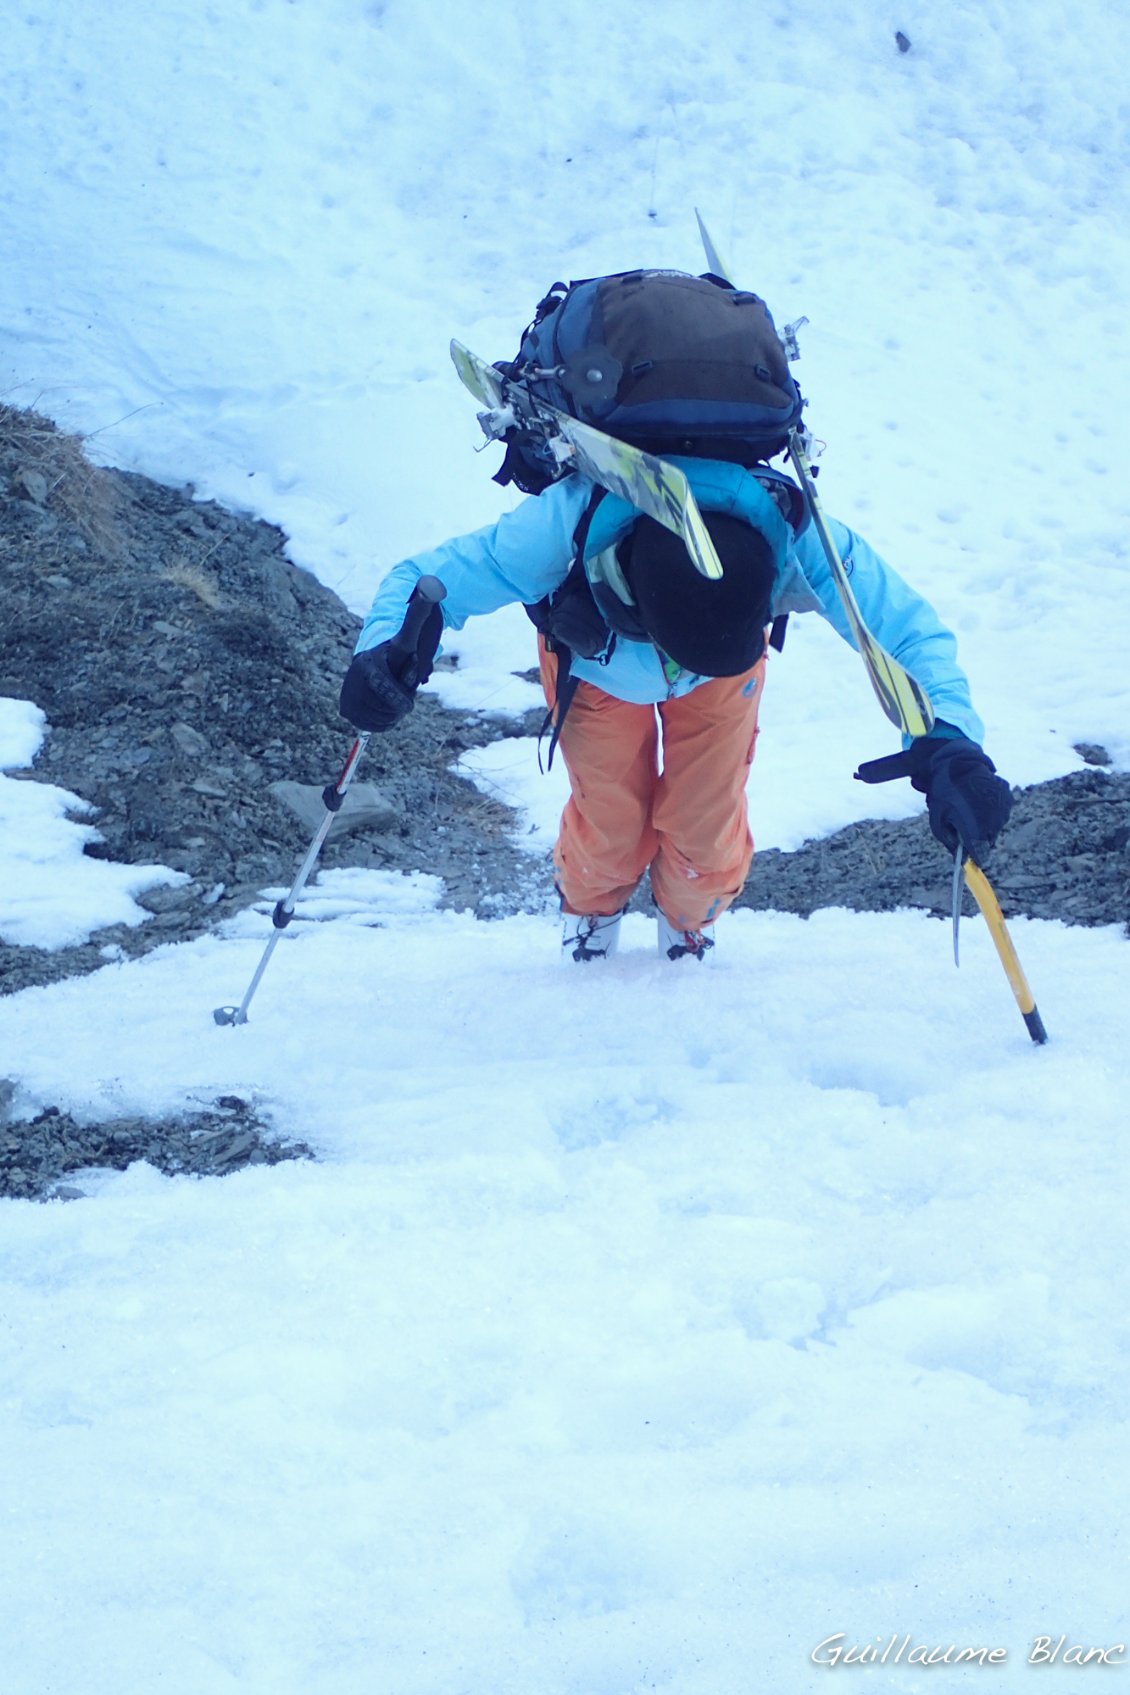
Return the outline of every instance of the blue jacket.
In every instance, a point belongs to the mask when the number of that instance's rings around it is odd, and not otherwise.
[[[574,558],[573,537],[594,485],[574,473],[503,515],[494,525],[451,540],[394,566],[380,585],[355,650],[373,648],[398,631],[409,595],[420,575],[435,574],[448,590],[442,609],[445,628],[460,629],[468,617],[485,614],[511,603],[533,604],[562,584]],[[929,605],[856,533],[833,519],[829,523],[864,620],[877,639],[928,692],[937,717],[980,744],[984,728],[972,706],[968,682],[956,659],[956,640]],[[755,523],[777,541],[780,560],[771,613],[818,611],[851,646],[855,645],[820,542],[811,525],[795,539],[760,484],[740,467],[722,462],[679,458],[702,510],[734,513]],[[607,659],[573,659],[573,674],[617,698],[644,705],[684,694],[709,679],[685,671],[669,682],[660,654],[648,643],[618,640]],[[636,513],[610,495],[598,507],[599,533],[586,549],[586,567]]]

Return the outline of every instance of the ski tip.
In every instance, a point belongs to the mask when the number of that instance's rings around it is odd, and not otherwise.
[[[710,234],[700,211],[696,205],[694,209],[705,257],[711,273],[729,284],[731,280],[730,275]]]

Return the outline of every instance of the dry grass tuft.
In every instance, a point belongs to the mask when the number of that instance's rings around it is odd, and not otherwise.
[[[184,559],[178,559],[160,569],[159,576],[164,580],[187,590],[196,595],[201,602],[212,610],[221,610],[225,602],[215,582],[200,565]]]
[[[0,468],[13,495],[26,499],[50,512],[77,531],[92,550],[112,559],[122,554],[126,541],[119,520],[119,498],[113,477],[88,461],[81,438],[61,432],[51,421],[34,412],[0,403]]]

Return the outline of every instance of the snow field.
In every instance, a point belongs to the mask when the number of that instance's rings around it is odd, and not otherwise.
[[[1092,1635],[1118,1631],[1122,1588],[1113,1561],[1125,1372],[1118,1236],[1103,1226],[1124,1204],[1125,1176],[1115,1152],[1124,1115],[1117,1004],[1125,942],[1115,933],[1015,925],[1055,1042],[1032,1050],[984,932],[968,926],[962,972],[947,971],[945,927],[916,915],[732,916],[713,972],[672,971],[654,957],[652,925],[629,916],[620,958],[581,974],[556,964],[548,921],[521,917],[490,925],[430,910],[434,885],[358,872],[314,906],[326,922],[283,938],[245,1028],[216,1029],[208,1011],[249,977],[270,927],[262,914],[242,920],[243,939],[199,941],[0,1004],[0,1044],[19,1055],[24,1089],[76,1112],[163,1111],[220,1093],[252,1093],[286,1135],[311,1139],[324,1163],[245,1171],[222,1181],[165,1180],[147,1168],[91,1180],[96,1202],[8,1205],[2,1266],[7,1326],[6,1581],[22,1596],[10,1652],[51,1686],[83,1647],[92,1695],[161,1677],[170,1690],[600,1690],[740,1687],[755,1663],[781,1689],[807,1689],[809,1649],[849,1619],[862,1640],[897,1625],[930,1640],[1008,1640],[1018,1652],[1047,1618]],[[33,1597],[20,1576],[33,1553],[51,1580]],[[1074,1005],[1063,979],[1088,982],[1094,1000]],[[71,1082],[60,1088],[57,1052],[65,1041]]]
[[[99,839],[96,827],[77,820],[93,810],[85,800],[51,784],[24,781],[0,773],[0,839],[3,843],[3,875],[0,879],[0,943],[56,949],[84,943],[93,929],[118,923],[137,924],[149,916],[133,897],[152,887],[185,882],[184,875],[159,865],[121,865],[84,856],[83,844]],[[0,772],[31,766],[47,725],[43,712],[30,702],[1,698],[0,703]]]
[[[446,360],[452,332],[492,357],[508,351],[550,280],[644,263],[699,266],[692,206],[701,205],[738,279],[763,291],[781,322],[808,315],[799,374],[826,457],[827,505],[870,537],[956,627],[994,753],[1016,782],[1036,781],[1075,767],[1074,741],[1103,742],[1123,765],[1130,747],[1125,678],[1108,630],[1124,557],[1127,339],[1120,301],[1130,261],[1122,175],[1125,18],[1048,1],[1017,22],[998,7],[903,8],[910,53],[898,53],[890,20],[843,5],[766,7],[751,34],[728,0],[700,8],[692,33],[679,13],[613,17],[589,0],[570,10],[569,37],[601,41],[579,77],[562,63],[561,20],[498,4],[481,10],[472,41],[450,0],[409,9],[343,0],[314,12],[279,0],[246,0],[218,20],[176,0],[123,30],[118,17],[33,15],[14,21],[6,217],[21,239],[19,263],[0,286],[0,331],[11,390],[94,434],[95,451],[256,511],[286,526],[295,555],[363,610],[382,571],[400,556],[491,519],[499,509],[472,411]],[[824,723],[830,769],[852,769],[874,718],[868,689],[855,682],[851,709]],[[788,661],[803,698],[822,687],[824,658],[796,643]],[[840,779],[834,823],[866,814],[872,801]],[[134,91],[127,109],[114,96],[123,73]]]

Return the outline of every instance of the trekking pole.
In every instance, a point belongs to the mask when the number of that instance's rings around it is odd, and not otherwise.
[[[215,1007],[213,1017],[217,1026],[246,1024],[248,1008],[282,933],[294,916],[295,904],[312,871],[369,741],[371,732],[363,730],[354,740],[337,779],[321,792],[326,812],[287,895],[277,902],[272,915],[274,929],[240,1005]],[[420,578],[410,597],[401,629],[389,640],[394,656],[399,656],[401,668],[415,659],[419,635],[431,610],[445,598],[446,590],[442,582],[433,575]]]

